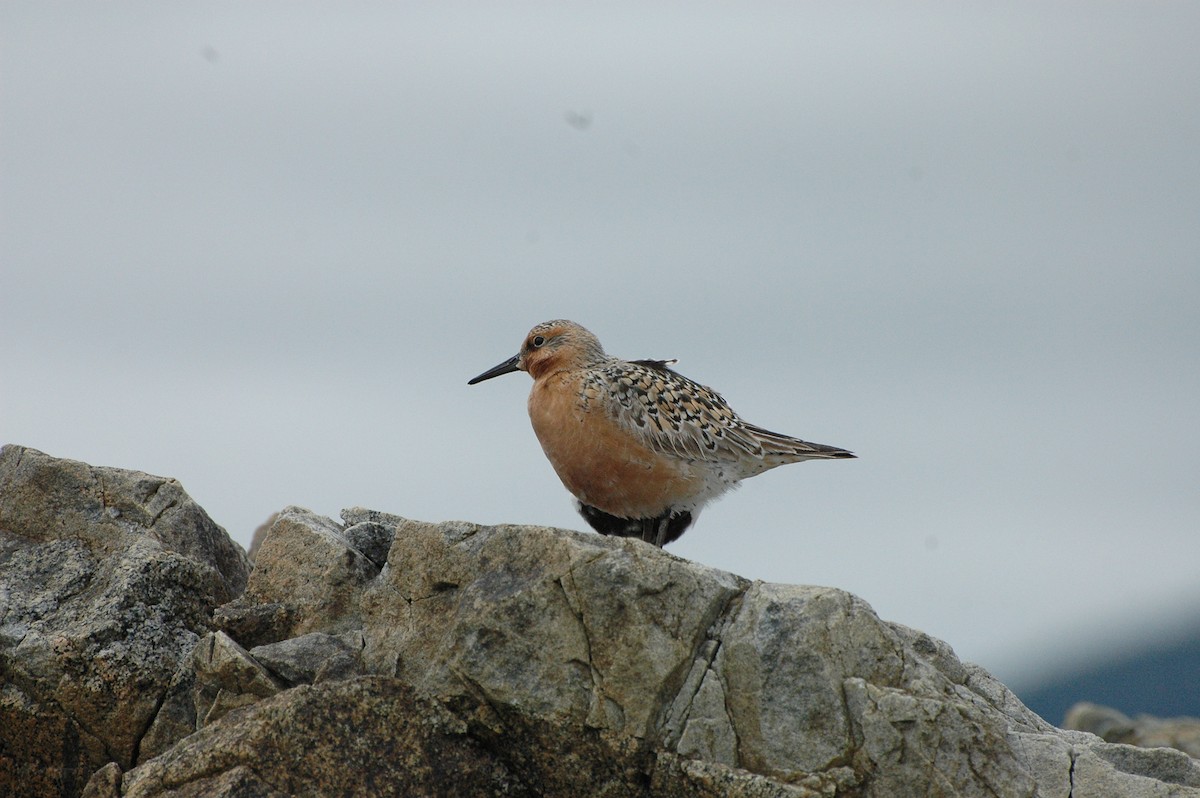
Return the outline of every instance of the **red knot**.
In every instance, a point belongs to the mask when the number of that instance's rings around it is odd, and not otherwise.
[[[555,320],[536,325],[526,336],[519,353],[469,381],[470,385],[521,369],[535,380],[527,403],[532,425],[546,455],[565,487],[577,500],[579,512],[600,534],[637,537],[660,547],[681,537],[705,504],[735,487],[740,481],[785,464],[813,459],[845,459],[856,455],[835,446],[812,443],[764,429],[743,421],[718,393],[673,371],[671,360],[624,360],[607,355],[595,335],[573,321]]]

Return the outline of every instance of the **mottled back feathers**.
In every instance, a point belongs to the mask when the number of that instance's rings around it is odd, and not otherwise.
[[[698,461],[742,461],[748,458],[763,460],[761,468],[749,468],[752,474],[785,463],[817,458],[852,457],[850,453],[835,447],[813,444],[746,423],[733,410],[720,394],[672,370],[667,364],[675,361],[642,360],[632,361],[608,358],[585,370],[582,381],[585,400],[599,405],[619,423],[638,436],[641,441],[660,452]]]

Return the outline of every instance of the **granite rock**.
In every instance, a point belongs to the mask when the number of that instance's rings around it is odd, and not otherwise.
[[[1136,748],[1053,727],[1030,711],[1002,684],[927,634],[879,618],[863,600],[837,589],[752,582],[635,541],[539,527],[424,523],[358,507],[344,512],[340,523],[294,506],[280,512],[262,537],[245,592],[236,593],[237,575],[220,572],[218,555],[115,526],[103,503],[88,516],[61,493],[23,491],[16,507],[6,489],[0,501],[4,598],[0,669],[0,793],[7,795],[174,796],[376,795],[659,796],[774,798],[933,796],[1200,798],[1200,765],[1178,750]],[[6,450],[0,461],[0,488],[25,468]],[[132,686],[93,669],[96,661],[123,666]],[[138,478],[124,478],[128,491],[105,501],[136,504]],[[62,461],[79,485],[89,467]]]
[[[111,761],[125,769],[140,761],[140,741],[157,714],[170,680],[208,629],[212,609],[236,597],[245,588],[249,566],[240,548],[191,500],[176,481],[142,473],[57,459],[29,448],[9,445],[0,450],[0,795],[78,795],[94,770]]]

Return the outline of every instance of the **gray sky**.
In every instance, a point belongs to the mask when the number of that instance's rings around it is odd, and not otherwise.
[[[293,503],[330,515],[359,504],[419,519],[585,526],[540,451],[525,414],[525,374],[468,387],[465,380],[511,355],[534,323],[564,316],[590,327],[613,355],[680,358],[679,371],[720,391],[745,418],[764,427],[857,451],[861,460],[793,465],[756,478],[706,511],[673,553],[755,579],[839,586],[865,597],[883,617],[926,630],[1018,687],[1093,649],[1153,637],[1197,611],[1200,441],[1200,5],[1184,3],[1001,4],[522,5],[505,11],[492,4],[0,4],[0,438],[66,457],[174,476],[242,544],[271,512]]]

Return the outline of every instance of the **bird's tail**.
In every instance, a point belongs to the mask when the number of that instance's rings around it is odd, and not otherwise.
[[[835,446],[809,442],[747,424],[743,427],[753,434],[756,441],[762,446],[764,458],[771,463],[771,467],[788,463],[814,459],[851,459],[857,456],[851,452]]]

